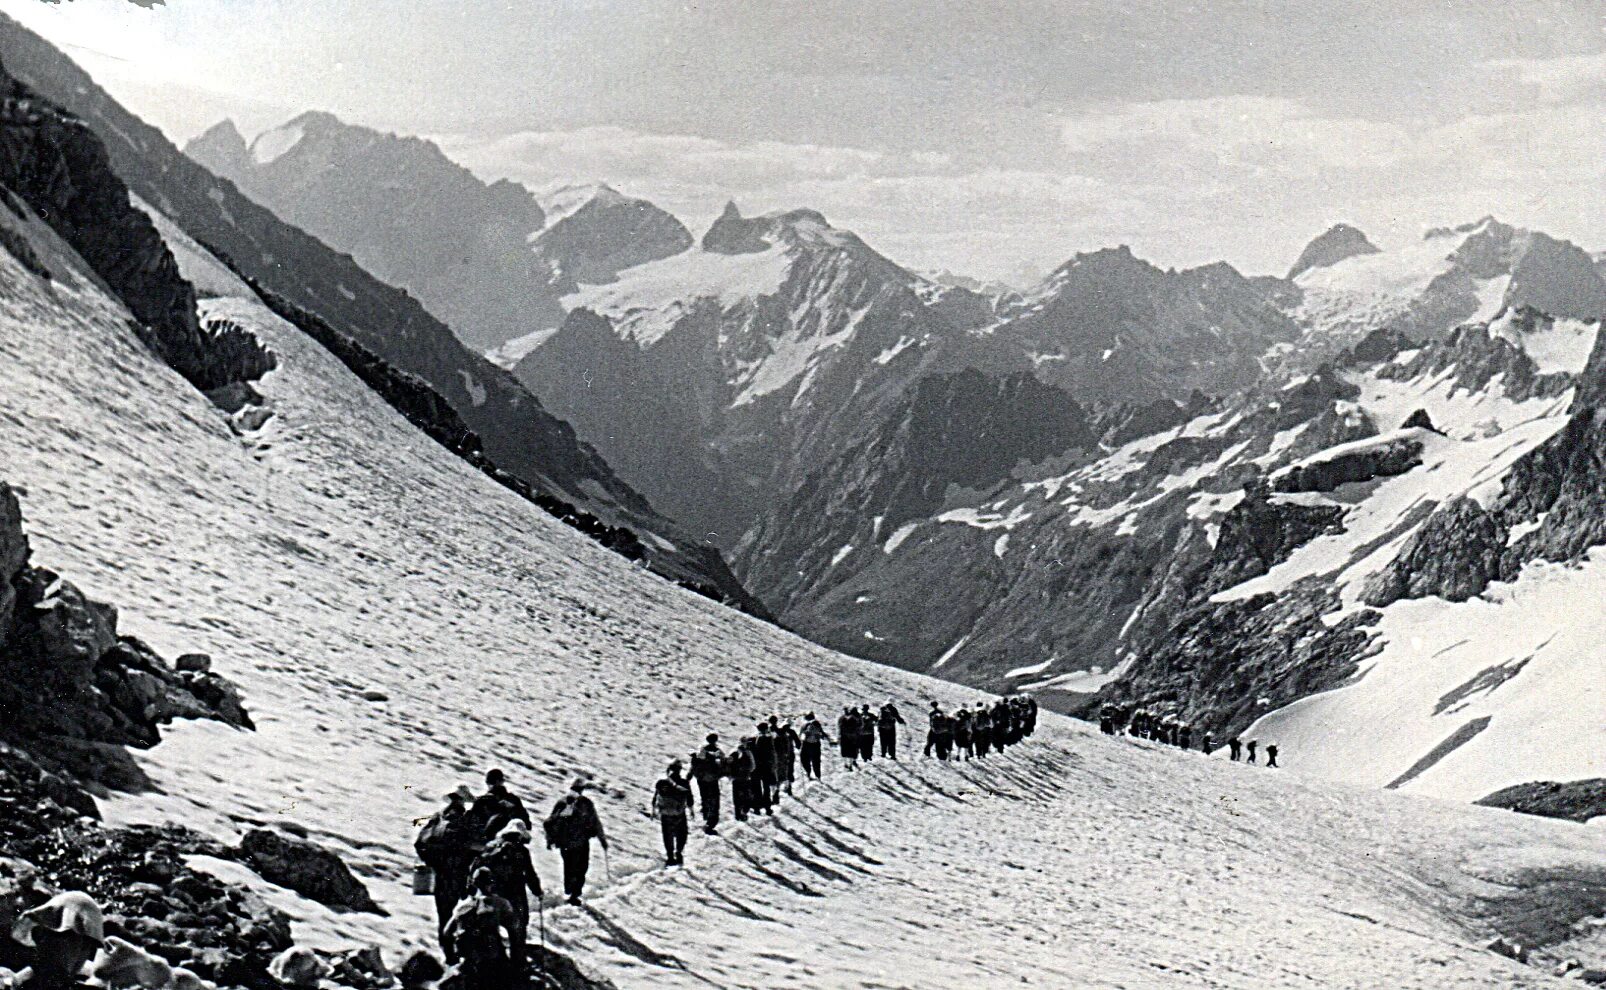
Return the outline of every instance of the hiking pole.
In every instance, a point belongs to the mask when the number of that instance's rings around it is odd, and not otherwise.
[[[538,958],[539,985],[543,988],[549,984],[546,975],[546,956],[547,952],[544,922],[544,899],[538,896],[537,901],[539,934],[540,942],[540,952]]]
[[[609,845],[602,845],[605,870],[605,874],[610,884],[614,881],[611,870],[611,864],[609,854]]]

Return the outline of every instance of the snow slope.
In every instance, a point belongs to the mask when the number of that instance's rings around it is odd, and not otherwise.
[[[203,307],[256,331],[282,362],[261,384],[276,414],[259,433],[236,438],[209,404],[136,344],[119,309],[85,283],[44,286],[0,254],[0,441],[6,478],[22,486],[37,559],[121,607],[123,626],[168,654],[202,649],[242,688],[261,729],[253,734],[186,722],[140,760],[161,791],[107,802],[115,821],[175,819],[229,838],[246,822],[293,820],[345,855],[392,916],[337,915],[278,890],[303,942],[423,944],[432,929],[427,902],[405,891],[413,826],[447,785],[499,764],[534,805],[545,807],[575,772],[596,775],[600,808],[616,839],[611,872],[598,863],[592,905],[546,911],[553,942],[620,986],[862,987],[1045,986],[1375,987],[1548,986],[1549,977],[1478,948],[1538,868],[1575,876],[1606,855],[1602,830],[1401,796],[1334,788],[1139,744],[1104,740],[1051,716],[1036,741],[984,766],[908,765],[828,777],[774,818],[693,843],[686,871],[657,870],[655,827],[643,814],[652,777],[711,728],[732,736],[755,714],[897,697],[911,714],[933,697],[951,704],[976,697],[958,687],[837,656],[633,569],[481,476],[421,436],[327,354],[251,300],[216,298]],[[552,856],[537,860],[549,889],[558,883]]]

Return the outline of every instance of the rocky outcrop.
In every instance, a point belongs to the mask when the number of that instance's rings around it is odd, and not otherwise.
[[[765,238],[765,225],[743,217],[735,203],[728,201],[719,216],[706,232],[701,240],[701,247],[705,251],[723,254],[757,253],[767,250],[772,246]]]
[[[1347,444],[1292,465],[1274,474],[1270,480],[1272,490],[1283,493],[1330,492],[1345,484],[1369,481],[1403,474],[1422,463],[1423,442],[1422,435],[1429,432],[1418,427],[1410,427],[1385,436]]]
[[[1544,781],[1526,783],[1504,788],[1477,800],[1475,804],[1508,809],[1522,813],[1563,819],[1583,823],[1606,815],[1606,779],[1596,778],[1564,782]]]
[[[0,182],[72,247],[133,314],[138,337],[175,370],[203,391],[259,377],[274,366],[274,359],[252,337],[219,337],[202,328],[197,321],[195,295],[150,219],[130,203],[128,189],[116,173],[100,140],[85,124],[38,95],[0,67]]]
[[[1330,266],[1351,257],[1380,253],[1379,249],[1373,245],[1362,231],[1347,224],[1340,223],[1330,228],[1307,245],[1285,277],[1291,281],[1310,269]]]
[[[1253,485],[1247,489],[1244,498],[1221,519],[1216,543],[1209,562],[1190,582],[1190,589],[1195,596],[1204,597],[1263,574],[1286,559],[1294,550],[1320,535],[1341,531],[1345,511],[1343,506],[1273,502],[1263,486]]]
[[[339,856],[304,838],[269,829],[253,829],[246,832],[235,855],[267,881],[294,891],[327,906],[382,915],[386,913],[375,904],[363,883],[354,876]]]
[[[1439,597],[1452,601],[1464,601],[1481,593],[1500,573],[1501,555],[1509,534],[1502,520],[1470,498],[1459,498],[1432,513],[1395,558],[1368,581],[1362,596],[1368,604],[1381,608],[1405,598]]]
[[[116,609],[89,599],[73,585],[53,572],[27,564],[27,546],[15,491],[0,482],[0,714],[0,737],[14,741],[49,740],[35,748],[48,759],[81,775],[113,785],[128,781],[126,760],[117,759],[118,747],[150,747],[159,740],[159,727],[178,718],[208,718],[249,730],[253,725],[231,683],[208,671],[175,671],[140,640],[117,634]]]

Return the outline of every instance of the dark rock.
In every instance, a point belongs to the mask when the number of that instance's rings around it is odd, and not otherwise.
[[[1340,223],[1330,228],[1307,245],[1286,276],[1291,281],[1310,269],[1330,266],[1351,257],[1379,253],[1379,249],[1373,245],[1362,231],[1347,224]]]
[[[444,975],[445,970],[440,960],[427,951],[420,950],[415,952],[404,962],[397,975],[404,990],[415,990],[432,984]]]
[[[1482,593],[1490,582],[1499,578],[1501,556],[1509,534],[1504,522],[1470,498],[1461,497],[1435,511],[1407,542],[1398,555],[1366,583],[1362,599],[1378,608],[1402,599],[1434,596],[1461,602]]]
[[[1423,443],[1419,435],[1404,434],[1392,439],[1358,445],[1350,449],[1321,454],[1289,467],[1272,476],[1271,483],[1273,490],[1286,493],[1309,492],[1330,492],[1344,484],[1366,481],[1403,474],[1422,463]]]
[[[1412,349],[1417,346],[1411,339],[1393,329],[1381,328],[1369,333],[1346,352],[1336,363],[1342,367],[1367,367],[1389,361],[1404,351]]]
[[[761,221],[744,219],[734,202],[727,202],[721,214],[701,239],[702,250],[724,254],[758,253],[767,250],[771,245],[764,237],[765,229]]]
[[[210,673],[212,664],[212,659],[209,655],[200,653],[181,654],[174,662],[174,670],[183,673]]]
[[[1443,435],[1443,432],[1437,429],[1432,422],[1431,418],[1425,409],[1417,408],[1401,425],[1401,429],[1421,429],[1431,431]]]
[[[1544,781],[1520,784],[1505,788],[1479,799],[1475,803],[1481,805],[1508,809],[1526,814],[1563,819],[1582,823],[1606,815],[1606,779],[1595,778],[1566,782]]]
[[[373,901],[366,888],[351,872],[338,855],[309,841],[266,829],[252,829],[244,835],[237,857],[269,882],[287,888],[328,906],[384,915],[384,911]]]
[[[1246,491],[1245,497],[1222,518],[1216,544],[1209,565],[1189,581],[1191,592],[1198,597],[1205,597],[1266,572],[1286,559],[1296,549],[1317,536],[1341,531],[1345,510],[1340,506],[1311,506],[1270,501],[1266,492],[1259,488]]]
[[[693,236],[677,218],[647,201],[628,197],[602,185],[582,207],[543,230],[531,244],[537,255],[548,260],[562,279],[594,284],[613,281],[620,271],[640,264],[678,254],[694,246]]]

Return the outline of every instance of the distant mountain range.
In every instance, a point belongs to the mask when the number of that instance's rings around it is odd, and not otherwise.
[[[1118,246],[1077,255],[1025,290],[909,270],[811,208],[748,215],[732,202],[700,236],[657,206],[597,183],[538,193],[476,178],[429,144],[307,113],[250,141],[225,122],[194,140],[183,157],[45,46],[7,24],[7,62],[20,77],[84,117],[137,197],[248,277],[433,389],[502,469],[638,535],[656,570],[781,622],[839,651],[997,691],[1029,690],[1073,712],[1113,700],[1165,709],[1214,732],[1277,731],[1335,776],[1461,794],[1523,781],[1485,779],[1466,766],[1523,738],[1525,713],[1585,691],[1591,674],[1576,662],[1577,632],[1546,640],[1519,618],[1603,588],[1602,405],[1606,403],[1606,289],[1598,258],[1563,240],[1484,218],[1385,251],[1344,223],[1314,238],[1283,278],[1246,276],[1225,263],[1167,271]],[[1356,767],[1334,739],[1389,712],[1400,743],[1374,766]],[[1601,740],[1598,729],[1556,743],[1557,765],[1570,773]]]

